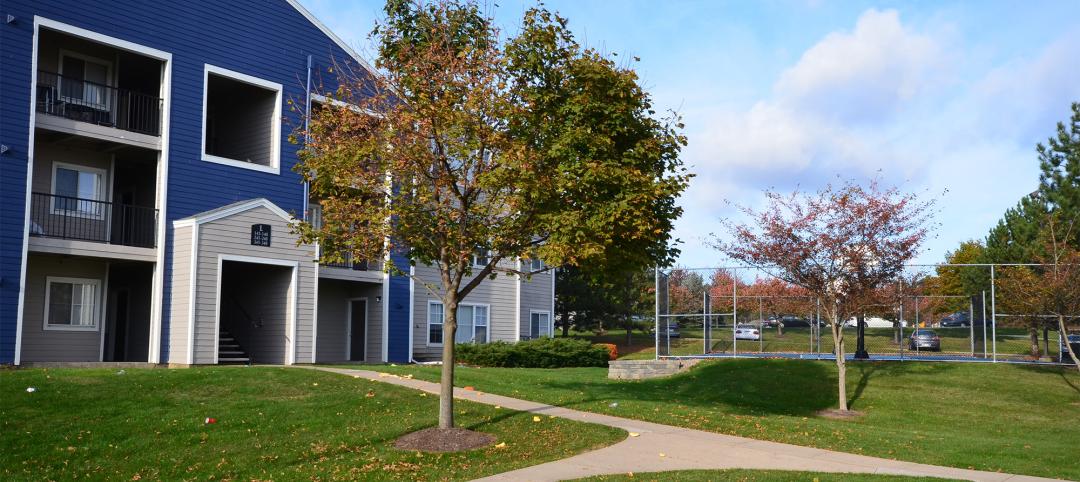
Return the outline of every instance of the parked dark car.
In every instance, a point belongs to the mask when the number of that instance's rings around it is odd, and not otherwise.
[[[672,323],[666,327],[661,327],[660,332],[661,337],[667,336],[669,338],[680,338],[680,334],[678,325],[676,323]]]
[[[931,330],[923,329],[918,329],[913,331],[909,339],[909,346],[910,350],[922,350],[941,351],[940,338],[937,333]]]
[[[940,327],[967,327],[971,325],[970,315],[966,312],[957,312],[945,316],[940,322]]]
[[[780,322],[776,316],[771,316],[760,324],[762,328],[774,328],[778,326]]]
[[[780,318],[780,323],[786,328],[791,328],[808,327],[812,326],[811,324],[811,320],[793,315],[785,315]]]
[[[1080,334],[1069,334],[1067,337],[1068,342],[1074,353],[1080,355]],[[1072,360],[1067,351],[1065,344],[1065,339],[1063,339],[1059,347],[1059,362],[1064,363],[1072,363]]]

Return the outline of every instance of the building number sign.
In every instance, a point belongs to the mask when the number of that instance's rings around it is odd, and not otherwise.
[[[253,224],[251,227],[251,245],[256,246],[263,246],[267,247],[271,246],[271,226],[267,224]]]

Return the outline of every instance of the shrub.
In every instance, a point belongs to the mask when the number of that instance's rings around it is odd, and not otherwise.
[[[541,338],[516,343],[498,342],[483,344],[457,344],[456,355],[460,363],[477,366],[496,367],[547,368],[606,366],[613,352],[603,346],[591,344],[587,341],[573,338]]]
[[[617,345],[613,344],[605,343],[598,344],[596,345],[603,347],[608,350],[609,356],[609,360],[616,360],[618,357]]]

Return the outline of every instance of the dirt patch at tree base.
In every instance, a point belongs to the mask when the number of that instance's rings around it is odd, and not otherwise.
[[[442,429],[433,427],[408,434],[397,439],[394,444],[395,448],[403,450],[413,450],[425,452],[452,452],[470,450],[493,445],[496,439],[495,435],[460,428]]]
[[[849,410],[845,411],[836,409],[827,409],[825,410],[821,410],[816,413],[817,416],[836,420],[855,420],[865,415],[861,412],[853,410]]]

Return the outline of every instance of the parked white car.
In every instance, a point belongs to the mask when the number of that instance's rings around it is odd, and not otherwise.
[[[894,327],[893,321],[878,317],[865,317],[866,328],[890,328]],[[845,322],[845,327],[857,327],[858,322],[857,317],[853,317]],[[907,327],[907,322],[901,319],[900,325],[903,327]]]
[[[761,334],[759,329],[757,326],[744,324],[736,325],[735,332],[735,340],[750,340],[757,341],[761,339]]]

